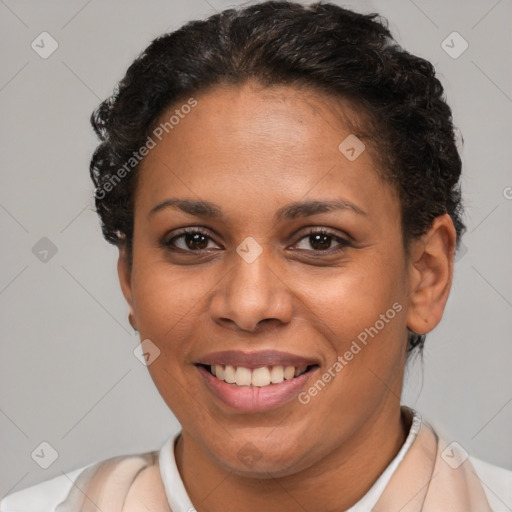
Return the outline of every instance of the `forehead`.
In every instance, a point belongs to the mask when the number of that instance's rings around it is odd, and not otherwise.
[[[360,199],[368,201],[381,189],[381,195],[392,192],[380,179],[376,164],[366,147],[356,159],[349,159],[340,148],[347,139],[358,144],[351,130],[356,117],[353,107],[348,103],[301,88],[287,86],[263,87],[250,82],[242,86],[218,86],[193,98],[198,102],[193,109],[180,109],[188,100],[176,104],[162,114],[157,124],[161,127],[175,114],[176,123],[161,134],[161,138],[142,162],[138,193],[154,204],[164,199],[165,194],[203,197],[217,193],[232,194],[232,204],[236,203],[236,196],[244,195],[258,206],[264,198],[277,204],[284,198],[297,199],[307,194],[330,194],[335,197],[337,191],[343,191],[349,196],[357,191]],[[359,140],[358,152],[365,147]]]
[[[277,158],[290,149],[289,158],[301,158],[322,155],[327,150],[338,150],[338,144],[331,145],[352,131],[350,126],[357,116],[349,102],[318,94],[307,88],[281,85],[270,87],[265,87],[251,81],[239,86],[217,86],[197,97],[197,105],[189,115],[185,116],[173,130],[175,141],[178,145],[180,137],[190,139],[191,135],[195,135],[198,143],[191,147],[195,154],[213,153],[220,157],[225,153],[236,150],[257,151],[265,158],[264,149],[276,152]],[[169,112],[165,112],[160,119],[160,123],[165,122]],[[179,102],[169,110],[173,111],[181,109]],[[330,136],[329,142],[324,139],[326,135]]]

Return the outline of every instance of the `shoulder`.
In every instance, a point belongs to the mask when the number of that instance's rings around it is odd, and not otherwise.
[[[481,483],[490,504],[493,510],[501,510],[505,507],[512,508],[512,471],[489,463],[474,457],[470,455],[469,459]]]
[[[0,512],[52,512],[57,505],[66,498],[73,485],[73,483],[84,470],[93,465],[92,464],[75,470],[67,474],[61,475],[13,493],[3,498],[0,502]]]
[[[66,473],[13,493],[3,498],[0,502],[0,512],[53,512],[58,505],[64,502],[76,503],[78,494],[84,494],[76,488],[83,488],[95,480],[103,484],[112,484],[117,488],[123,488],[127,490],[134,477],[143,469],[153,464],[155,456],[154,452],[136,454],[112,457],[84,466],[69,473]]]
[[[493,511],[512,510],[512,470],[495,465],[480,459],[466,452],[467,458],[472,468],[472,471],[476,476],[480,482],[488,502]],[[443,436],[439,434],[439,430],[433,426],[430,422],[422,419],[421,423],[434,433],[440,442],[438,457],[442,457],[442,452],[449,444]]]

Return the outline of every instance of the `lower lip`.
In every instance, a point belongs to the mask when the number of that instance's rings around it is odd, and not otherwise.
[[[237,386],[233,384],[229,384],[215,377],[205,368],[200,365],[196,366],[210,391],[225,404],[236,410],[246,412],[258,412],[265,411],[277,408],[288,402],[297,396],[306,383],[310,376],[316,372],[317,368],[314,368],[299,376],[289,380],[285,380],[278,384],[271,384],[264,387],[242,386]]]

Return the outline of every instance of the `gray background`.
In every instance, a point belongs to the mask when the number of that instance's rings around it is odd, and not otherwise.
[[[176,28],[189,19],[205,17],[234,3],[219,0],[139,1],[44,1],[2,0],[0,4],[0,33],[3,61],[0,73],[0,104],[2,108],[0,218],[3,239],[0,272],[0,302],[2,353],[0,360],[0,411],[1,447],[0,496],[109,456],[157,449],[179,426],[154,387],[144,366],[132,355],[138,340],[127,322],[127,310],[117,282],[116,265],[117,250],[103,241],[93,205],[88,163],[96,142],[88,121],[91,111],[109,94],[135,56],[157,35]],[[511,146],[511,34],[512,4],[510,0],[468,1],[385,0],[338,3],[363,12],[377,11],[388,17],[392,31],[405,48],[434,62],[444,84],[456,123],[464,138],[464,192],[468,230],[443,323],[428,338],[423,365],[418,361],[408,368],[404,402],[418,409],[449,440],[456,440],[475,457],[512,469],[512,339],[511,219],[512,203]],[[45,440],[58,451],[58,458],[47,470],[37,466],[30,454]],[[60,46],[48,59],[42,59],[30,46],[42,31],[48,31]],[[458,31],[470,46],[455,60],[442,49],[441,42],[453,31]],[[31,250],[42,237],[48,237],[58,250],[43,263]]]

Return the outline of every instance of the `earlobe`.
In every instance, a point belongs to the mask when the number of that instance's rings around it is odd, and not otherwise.
[[[418,334],[426,334],[436,327],[441,320],[451,287],[453,275],[453,267],[456,239],[456,232],[451,218],[447,213],[434,220],[428,232],[419,239],[413,242],[410,252],[410,277],[409,306],[407,316],[407,327]]]
[[[129,306],[129,322],[133,329],[137,330],[136,322],[135,320],[131,280],[131,270],[128,261],[128,256],[124,245],[119,245],[118,247],[119,253],[117,267],[118,274],[120,285],[123,295]]]

